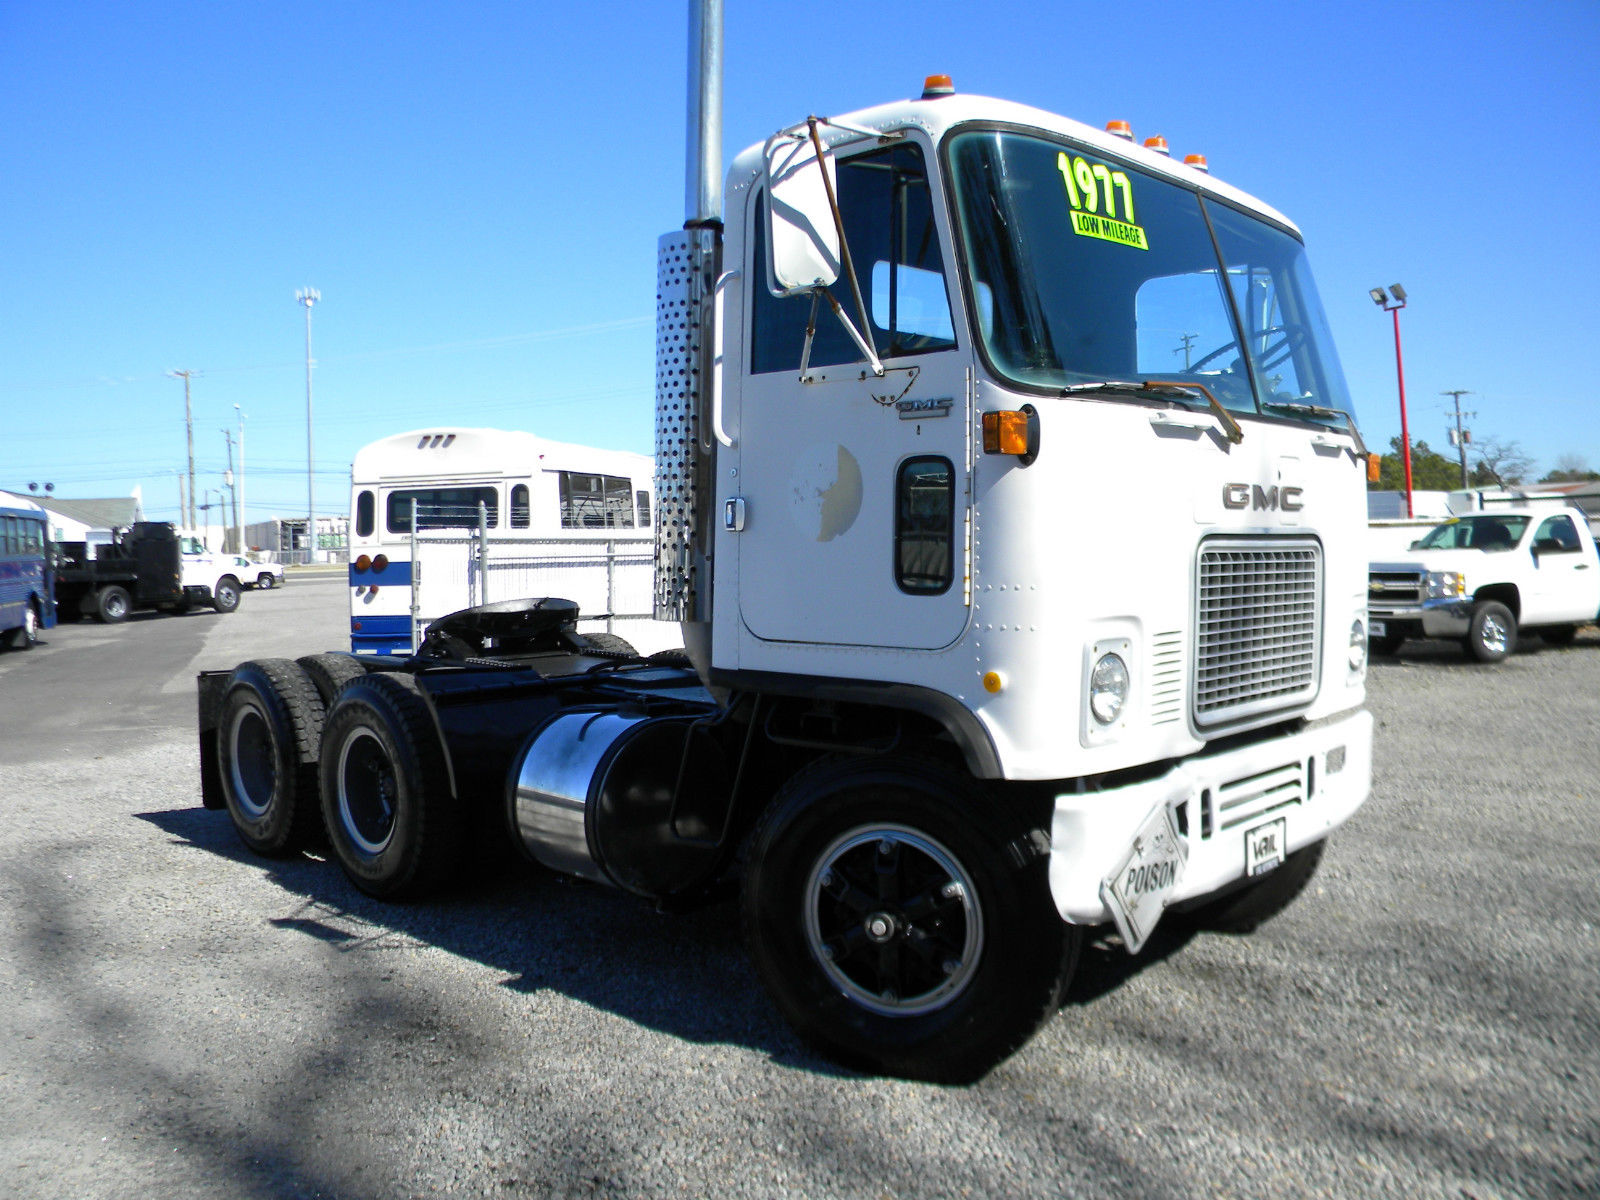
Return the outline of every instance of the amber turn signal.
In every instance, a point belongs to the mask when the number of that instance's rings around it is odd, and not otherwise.
[[[353,565],[356,573],[363,573],[372,567],[372,561],[368,555],[362,553],[355,561]]]
[[[1037,412],[1031,405],[1026,405],[1020,410],[1007,410],[984,413],[982,417],[983,441],[984,452],[990,454],[1007,454],[1017,456],[1025,467],[1037,457],[1039,446],[1039,424]]]
[[[1367,479],[1370,484],[1380,482],[1382,457],[1376,454],[1369,454],[1367,458]]]

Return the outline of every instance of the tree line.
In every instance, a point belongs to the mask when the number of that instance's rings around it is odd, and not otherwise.
[[[1600,481],[1600,472],[1589,469],[1586,462],[1576,456],[1564,456],[1555,467],[1536,480],[1529,479],[1534,473],[1533,460],[1519,449],[1518,442],[1486,437],[1469,448],[1467,486],[1473,488],[1525,485],[1530,482],[1553,483]],[[1450,491],[1462,487],[1460,457],[1439,453],[1419,439],[1411,448],[1412,488],[1419,491]],[[1401,438],[1395,437],[1390,440],[1390,453],[1382,457],[1378,482],[1369,484],[1369,490],[1400,491],[1406,486]]]

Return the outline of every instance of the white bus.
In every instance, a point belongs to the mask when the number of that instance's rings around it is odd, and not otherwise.
[[[352,651],[359,654],[411,654],[429,621],[471,605],[536,595],[560,595],[578,602],[588,632],[597,618],[644,650],[657,649],[652,611],[654,461],[646,455],[550,441],[525,432],[440,427],[392,435],[361,448],[352,464],[349,577]]]

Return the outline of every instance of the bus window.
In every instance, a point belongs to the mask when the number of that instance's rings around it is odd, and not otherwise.
[[[418,530],[454,528],[472,529],[477,526],[480,503],[485,510],[487,528],[498,528],[498,495],[495,487],[446,487],[442,488],[395,490],[388,495],[386,505],[386,529],[393,534],[410,532],[412,501],[416,501]]]
[[[651,524],[650,497],[647,490],[639,490],[635,493],[636,509],[636,525],[641,528],[649,528]]]
[[[631,501],[631,481],[626,478],[573,472],[559,472],[561,528],[633,528],[634,516]]]
[[[374,493],[369,490],[364,490],[357,495],[356,514],[356,535],[363,538],[372,536],[375,528],[375,502]]]
[[[512,488],[510,503],[510,522],[512,528],[525,529],[530,527],[531,515],[528,486],[524,484],[517,484]]]

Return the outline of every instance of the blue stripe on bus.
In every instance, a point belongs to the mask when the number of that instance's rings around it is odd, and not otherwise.
[[[389,616],[375,615],[351,619],[351,649],[353,653],[362,654],[407,655],[411,654],[411,618],[407,615]]]
[[[408,560],[388,562],[381,570],[370,568],[361,572],[353,563],[348,567],[349,582],[351,586],[409,586],[412,580],[412,563]]]

